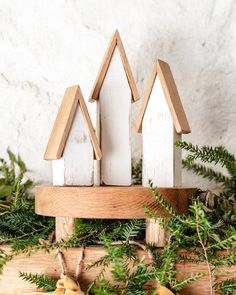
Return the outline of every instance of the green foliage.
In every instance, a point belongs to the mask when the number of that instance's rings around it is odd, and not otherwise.
[[[168,230],[170,234],[170,240],[169,242],[172,246],[168,248],[165,247],[164,256],[167,255],[166,265],[169,267],[173,262],[184,258],[178,256],[179,251],[184,248],[189,252],[189,248],[195,248],[194,253],[197,257],[199,261],[204,261],[208,267],[208,273],[210,288],[213,292],[216,288],[215,279],[214,274],[218,271],[217,267],[224,265],[230,266],[235,265],[235,255],[234,251],[223,255],[218,255],[217,250],[227,250],[234,249],[236,242],[236,229],[232,226],[225,227],[224,223],[220,222],[215,224],[211,213],[203,203],[199,201],[199,198],[193,198],[189,210],[190,211],[189,215],[185,216],[178,215],[166,202],[163,197],[159,194],[155,188],[152,188],[152,193],[158,203],[164,207],[168,212],[172,218],[170,219],[162,219],[160,220],[164,228]],[[170,280],[167,275],[174,275],[174,269],[168,269],[165,273],[165,267],[160,279],[163,284],[167,285]],[[155,213],[148,209],[147,210],[149,217],[154,218],[158,218]],[[176,282],[172,281],[172,289],[175,290],[174,286]],[[195,263],[196,259],[192,262]]]
[[[144,228],[145,222],[141,220],[90,220],[78,219],[75,233],[69,240],[54,242],[50,237],[55,226],[54,219],[37,216],[33,210],[33,202],[29,192],[32,182],[25,179],[26,167],[22,160],[8,151],[9,163],[1,158],[0,201],[0,243],[10,243],[13,251],[9,254],[0,249],[0,270],[11,258],[20,253],[29,253],[42,249],[46,251],[96,244],[104,244],[107,254],[87,268],[93,268],[100,267],[100,272],[90,287],[87,294],[102,295],[152,295],[155,287],[154,281],[169,288],[174,292],[178,292],[189,284],[201,278],[204,273],[190,274],[180,280],[176,280],[176,263],[180,261],[191,263],[205,262],[208,267],[208,277],[211,290],[215,290],[220,294],[232,294],[235,290],[235,280],[228,280],[221,283],[216,282],[216,273],[222,271],[221,266],[235,266],[236,256],[234,249],[236,240],[235,219],[235,186],[236,180],[235,157],[223,148],[199,147],[183,142],[176,143],[191,153],[183,163],[187,169],[192,170],[197,174],[221,184],[222,190],[219,195],[209,192],[199,192],[197,197],[192,198],[189,209],[190,213],[188,216],[177,214],[157,191],[152,186],[151,193],[157,203],[167,210],[171,217],[170,219],[161,218],[149,208],[145,207],[148,217],[157,219],[170,235],[163,250],[159,250],[139,242],[144,239]],[[54,291],[56,282],[40,274],[33,274],[21,273],[20,276],[25,280],[36,285],[46,291]],[[136,185],[141,183],[142,173],[142,165],[140,161],[133,168],[133,181]],[[207,163],[219,164],[226,169],[226,175],[196,162],[198,160]],[[147,253],[152,255],[152,262],[148,263],[136,253],[138,248],[145,249]],[[105,278],[105,271],[110,266],[113,282],[113,285]],[[223,249],[228,251],[220,256],[217,251]],[[184,255],[179,251],[183,249],[187,250]],[[153,288],[146,289],[151,284]]]
[[[142,184],[142,159],[141,159],[136,162],[132,164],[132,182],[134,185],[138,185]]]
[[[221,293],[219,294],[226,295],[232,295],[236,293],[236,280],[227,280],[225,281],[224,281],[216,285],[216,290]]]
[[[205,274],[200,272],[199,273],[193,274],[191,274],[191,275],[184,278],[185,279],[177,280],[173,280],[172,283],[172,289],[175,291],[179,291],[188,285],[198,280],[199,279],[200,279],[205,276]]]
[[[223,147],[215,147],[215,148],[207,146],[200,147],[196,145],[182,141],[177,141],[175,145],[189,152],[188,156],[182,161],[183,165],[186,169],[191,171],[196,174],[216,183],[221,186],[221,192],[217,195],[213,193],[208,192],[202,193],[201,197],[201,201],[205,203],[212,212],[213,217],[215,221],[222,219],[226,223],[236,224],[236,160],[234,155],[229,152]],[[205,163],[210,164],[217,166],[217,164],[221,166],[225,169],[225,173],[216,170],[211,167],[205,166]]]
[[[49,279],[43,274],[30,274],[22,272],[20,272],[19,275],[23,280],[28,282],[37,286],[38,289],[42,289],[49,292],[54,291],[56,288],[56,280]]]
[[[38,245],[40,239],[47,239],[48,235],[54,230],[55,224],[54,219],[45,217],[39,216],[34,213],[34,201],[30,192],[33,183],[32,180],[28,179],[26,175],[27,170],[25,164],[19,156],[15,156],[9,149],[7,151],[9,160],[0,159],[0,216],[1,214],[0,222],[0,244],[10,244],[12,250],[10,254],[6,255],[3,250],[0,249],[0,271],[6,263],[16,255],[33,246],[34,245]]]
[[[21,156],[16,156],[12,153],[10,149],[7,150],[9,160],[8,162],[1,158],[0,159],[0,214],[3,214],[7,211],[15,211],[21,209],[21,210],[25,209],[25,210],[29,209],[33,207],[33,201],[29,192],[29,190],[32,186],[33,183],[32,180],[28,179],[26,175],[27,170],[25,164],[20,157]]]

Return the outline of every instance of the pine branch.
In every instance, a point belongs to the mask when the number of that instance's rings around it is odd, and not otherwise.
[[[141,230],[143,230],[144,226],[144,224],[143,220],[138,220],[139,219],[135,220],[130,220],[127,224],[123,229],[122,238],[126,239],[124,240],[127,241],[128,241],[137,237]]]
[[[200,233],[199,216],[199,210],[196,205],[196,216],[195,214],[196,220],[196,228],[199,240],[199,242],[201,245],[204,252],[204,254],[208,270],[209,281],[210,289],[210,294],[213,295],[213,285],[214,287],[213,281],[212,268],[209,261],[207,250],[202,239],[201,232]]]
[[[225,281],[224,281],[216,285],[215,289],[223,295],[231,295],[235,294],[236,288],[236,280],[230,279]]]
[[[214,249],[220,250],[225,249],[232,248],[236,241],[236,229],[232,228],[228,235],[222,240],[221,240],[218,242],[207,247],[207,250]]]
[[[140,159],[140,160],[132,164],[132,183],[136,185],[141,184],[142,184],[142,159]]]
[[[30,283],[30,284],[34,284],[38,287],[37,288],[50,292],[55,290],[57,281],[55,280],[49,279],[43,274],[29,274],[24,272],[20,272],[19,275],[23,280]]]
[[[203,165],[195,163],[187,157],[186,159],[182,161],[183,167],[194,172],[196,175],[201,176],[210,180],[211,182],[212,180],[214,181],[218,184],[219,183],[223,184],[225,188],[231,188],[231,179],[228,177],[219,172],[213,170],[212,168],[206,167]]]
[[[236,263],[236,252],[234,252],[221,256],[216,256],[216,257],[212,259],[211,264],[215,266],[215,267],[222,266],[226,266],[231,267],[235,265]]]
[[[172,289],[175,291],[179,291],[188,285],[192,283],[205,276],[205,273],[200,272],[196,274],[191,274],[191,275],[184,278],[178,281],[174,281],[172,285]]]
[[[216,147],[214,148],[209,146],[205,146],[199,147],[198,145],[194,145],[190,143],[188,143],[184,141],[177,141],[175,144],[176,146],[181,148],[192,153],[192,159],[200,159],[204,162],[217,164],[219,163],[223,166],[227,167],[227,168],[232,166],[232,167],[236,166],[236,161],[234,155],[230,154],[224,147]]]

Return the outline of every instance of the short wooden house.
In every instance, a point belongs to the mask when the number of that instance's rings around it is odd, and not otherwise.
[[[149,182],[152,181],[153,185],[159,187],[180,187],[182,183],[181,178],[181,150],[174,145],[175,141],[181,139],[181,133],[190,133],[190,129],[180,98],[172,73],[168,64],[162,60],[157,60],[154,66],[141,109],[136,125],[136,132],[142,132],[143,142],[143,178],[142,182],[144,186],[149,186]],[[147,242],[160,246],[164,246],[165,235],[164,231],[156,224],[152,221],[148,221],[146,236]]]

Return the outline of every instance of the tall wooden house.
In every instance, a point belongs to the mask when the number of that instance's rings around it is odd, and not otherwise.
[[[97,127],[96,125],[97,134],[100,140],[101,148],[103,152],[103,157],[101,161],[101,166],[96,168],[100,171],[100,184],[128,186],[131,185],[131,166],[130,117],[131,103],[139,99],[139,95],[137,89],[125,51],[118,31],[116,31],[113,36],[104,57],[97,77],[90,97],[90,101],[96,101],[97,105]]]

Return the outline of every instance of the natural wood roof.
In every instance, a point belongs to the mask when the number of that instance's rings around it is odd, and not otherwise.
[[[179,95],[173,76],[171,70],[169,66],[165,61],[157,60],[153,69],[150,81],[149,82],[141,109],[136,124],[136,131],[141,133],[142,129],[142,123],[145,113],[155,80],[157,75],[159,76],[162,87],[172,116],[174,125],[177,133],[189,133],[191,132]]]
[[[81,109],[84,119],[88,127],[90,139],[94,150],[95,158],[98,160],[100,160],[102,156],[98,141],[96,137],[88,111],[79,86],[72,86],[67,88],[64,95],[61,105],[54,124],[47,146],[44,156],[44,160],[50,160],[61,159],[63,152],[73,121],[74,116],[76,112],[77,107],[78,103]]]
[[[116,30],[110,42],[104,57],[101,65],[94,85],[90,96],[90,101],[98,100],[100,91],[105,77],[112,57],[114,51],[116,47],[118,48],[123,65],[131,91],[133,101],[139,100],[139,96],[136,84],[128,61],[122,41],[119,34],[118,30]]]

